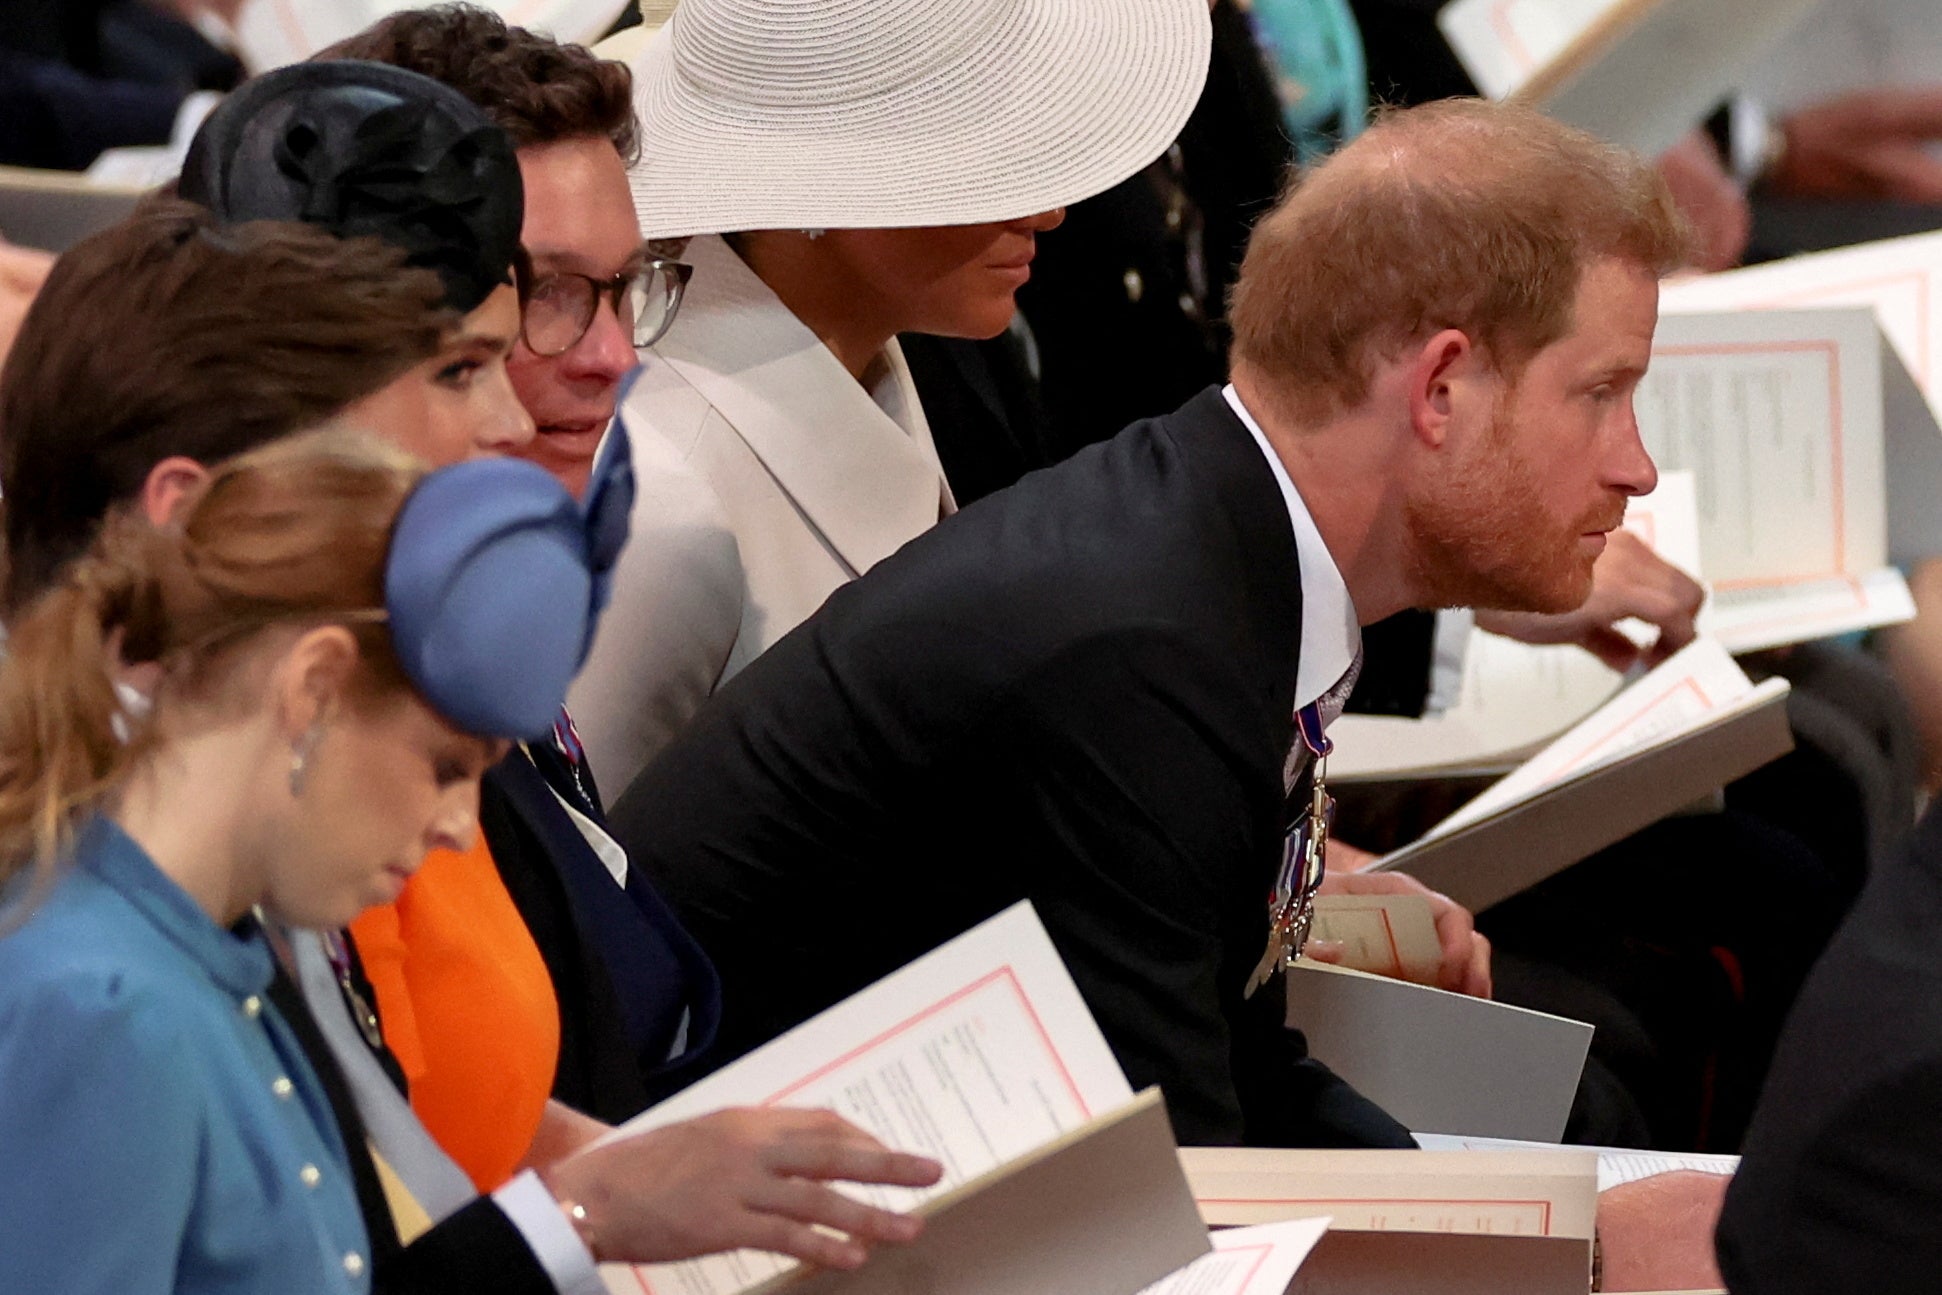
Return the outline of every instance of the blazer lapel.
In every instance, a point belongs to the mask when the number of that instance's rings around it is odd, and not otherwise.
[[[933,443],[900,351],[892,341],[887,357],[894,400],[900,401],[911,430],[900,427],[719,237],[697,238],[686,253],[696,273],[677,325],[653,350],[713,406],[759,459],[821,537],[858,575],[935,524],[949,499]]]
[[[608,974],[633,1045],[648,1072],[681,1063],[712,1042],[720,1016],[720,985],[712,964],[637,868],[629,868],[625,893],[557,799],[544,777],[523,752],[515,751],[487,774],[543,845],[563,883],[581,937],[595,949]],[[683,1055],[669,1059],[667,1049],[683,1011],[689,1016]]]

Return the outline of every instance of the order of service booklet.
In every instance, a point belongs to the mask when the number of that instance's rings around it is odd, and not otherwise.
[[[1554,1149],[1526,1152],[1185,1148],[1179,1153],[1207,1224],[1220,1227],[1328,1217],[1329,1229],[1300,1268],[1289,1295],[1579,1295],[1589,1290],[1598,1183],[1597,1153]]]
[[[1515,894],[1590,854],[1688,806],[1793,748],[1784,706],[1789,685],[1776,678],[1754,685],[1718,642],[1701,637],[1651,671],[1421,838],[1374,861],[1370,871],[1402,870],[1476,912]]]
[[[1019,903],[652,1109],[608,1136],[617,1138],[729,1107],[791,1106],[832,1109],[894,1147],[931,1156],[945,1164],[945,1178],[930,1190],[841,1186],[873,1204],[925,1216],[925,1233],[912,1245],[878,1247],[865,1267],[850,1274],[814,1269],[775,1254],[746,1250],[679,1263],[633,1267],[610,1264],[603,1274],[615,1295],[736,1295],[747,1291],[873,1295],[921,1289],[975,1295],[1021,1295],[1050,1289],[1082,1295],[1131,1295],[1209,1251],[1209,1242],[1179,1167],[1172,1132],[1156,1089],[1135,1096],[1029,903]]]

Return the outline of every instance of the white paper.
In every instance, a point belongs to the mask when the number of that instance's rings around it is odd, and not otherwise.
[[[1214,1252],[1142,1291],[1139,1295],[1282,1295],[1307,1257],[1328,1230],[1330,1220],[1326,1217],[1214,1231],[1211,1236]]]
[[[1411,1134],[1422,1149],[1436,1151],[1595,1151],[1598,1156],[1598,1191],[1672,1172],[1687,1171],[1729,1175],[1737,1171],[1741,1158],[1736,1155],[1662,1152],[1616,1147],[1560,1147],[1536,1141],[1419,1132]]]
[[[1518,91],[1540,68],[1565,52],[1572,42],[1603,15],[1617,8],[1621,0],[1454,0],[1438,13],[1438,25],[1479,89],[1490,98],[1505,99]]]
[[[1692,469],[1697,480],[1704,576],[1713,590],[1699,626],[1736,654],[1906,621],[1914,615],[1906,582],[1888,563],[1890,537],[1919,548],[1935,508],[1921,486],[1942,483],[1942,436],[1913,392],[1889,402],[1912,384],[1869,310],[1846,308],[1672,315],[1661,322],[1652,367],[1638,393],[1637,412],[1644,442],[1660,464]],[[1917,479],[1898,483],[1888,475],[1892,434],[1896,472]],[[1898,414],[1892,430],[1884,419],[1890,407]],[[1897,529],[1894,512],[1912,515]]]
[[[1701,723],[1760,704],[1785,681],[1774,681],[1755,687],[1716,640],[1701,638],[1675,654],[1422,837],[1431,841],[1482,820],[1536,794],[1636,751],[1671,739]]]
[[[1579,648],[1568,646],[1533,646],[1473,629],[1465,656],[1458,704],[1442,714],[1423,718],[1345,714],[1331,725],[1330,780],[1345,783],[1432,774],[1500,773],[1611,697],[1622,686],[1622,676]]]
[[[1751,590],[1714,593],[1699,619],[1700,632],[1716,639],[1728,652],[1738,655],[1793,643],[1805,642],[1906,622],[1915,618],[1915,606],[1905,578],[1897,567],[1884,567],[1865,574]]]
[[[1942,421],[1942,397],[1936,380],[1942,376],[1942,322],[1934,314],[1942,298],[1942,232],[1910,236],[1795,257],[1758,266],[1669,282],[1661,287],[1661,329],[1672,315],[1735,310],[1790,310],[1850,306],[1872,308],[1883,333],[1927,397],[1937,418]]]
[[[1595,1154],[1582,1149],[1545,1146],[1541,1154],[1523,1151],[1300,1150],[1232,1147],[1182,1148],[1179,1154],[1204,1215],[1214,1222],[1254,1223],[1329,1216],[1332,1231],[1478,1233],[1505,1236],[1592,1238],[1595,1224]]]
[[[946,1167],[941,1183],[923,1190],[842,1184],[841,1189],[889,1209],[905,1210],[1002,1165],[1132,1101],[1133,1093],[1029,903],[1020,903],[622,1126],[611,1139],[734,1106],[831,1108],[893,1147],[938,1158]],[[780,1274],[794,1262],[766,1252],[742,1251],[684,1263],[609,1271],[610,1288],[631,1295],[728,1295]]]
[[[1887,563],[1880,337],[1869,311],[1848,308],[1811,311],[1753,312],[1676,316],[1662,321],[1654,342],[1652,364],[1636,394],[1635,407],[1642,440],[1660,468],[1691,471],[1695,477],[1703,575],[1718,590],[1863,574]]]

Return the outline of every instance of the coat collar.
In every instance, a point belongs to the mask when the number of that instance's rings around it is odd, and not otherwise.
[[[1361,643],[1359,623],[1345,582],[1313,519],[1307,505],[1255,418],[1247,409],[1231,383],[1221,392],[1229,407],[1253,438],[1274,478],[1287,507],[1296,547],[1302,591],[1303,627],[1294,700],[1295,707],[1306,706],[1322,697],[1350,672]]]
[[[685,255],[696,271],[677,323],[654,349],[652,360],[668,364],[718,411],[840,557],[858,574],[931,527],[953,506],[909,370],[894,339],[885,350],[884,404],[878,404],[720,237],[694,239]]]
[[[138,843],[111,820],[102,815],[91,820],[78,835],[74,852],[75,864],[107,883],[226,993],[239,997],[264,993],[271,981],[273,968],[270,953],[253,919],[239,925],[240,935],[222,928],[176,883],[159,869]]]
[[[1211,386],[1156,423],[1175,448],[1188,474],[1202,483],[1201,492],[1216,504],[1226,525],[1206,527],[1200,539],[1206,545],[1222,544],[1243,614],[1242,624],[1259,651],[1270,708],[1291,723],[1306,611],[1303,576],[1290,512],[1270,466],[1247,428],[1218,387]]]

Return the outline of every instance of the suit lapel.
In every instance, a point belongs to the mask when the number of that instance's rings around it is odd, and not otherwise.
[[[884,410],[720,238],[704,236],[690,245],[687,258],[696,266],[693,284],[677,325],[655,349],[656,358],[670,365],[715,408],[757,457],[819,535],[857,575],[935,524],[948,497],[932,440],[900,351],[892,341],[887,356],[895,399],[905,412],[908,431]]]
[[[594,948],[609,977],[631,1041],[648,1070],[681,1063],[712,1042],[719,1019],[721,990],[712,965],[638,869],[629,867],[625,894],[527,755],[515,749],[487,775],[536,836],[561,877],[580,937]],[[683,1010],[689,1014],[686,1049],[680,1058],[668,1059],[665,1050]]]

